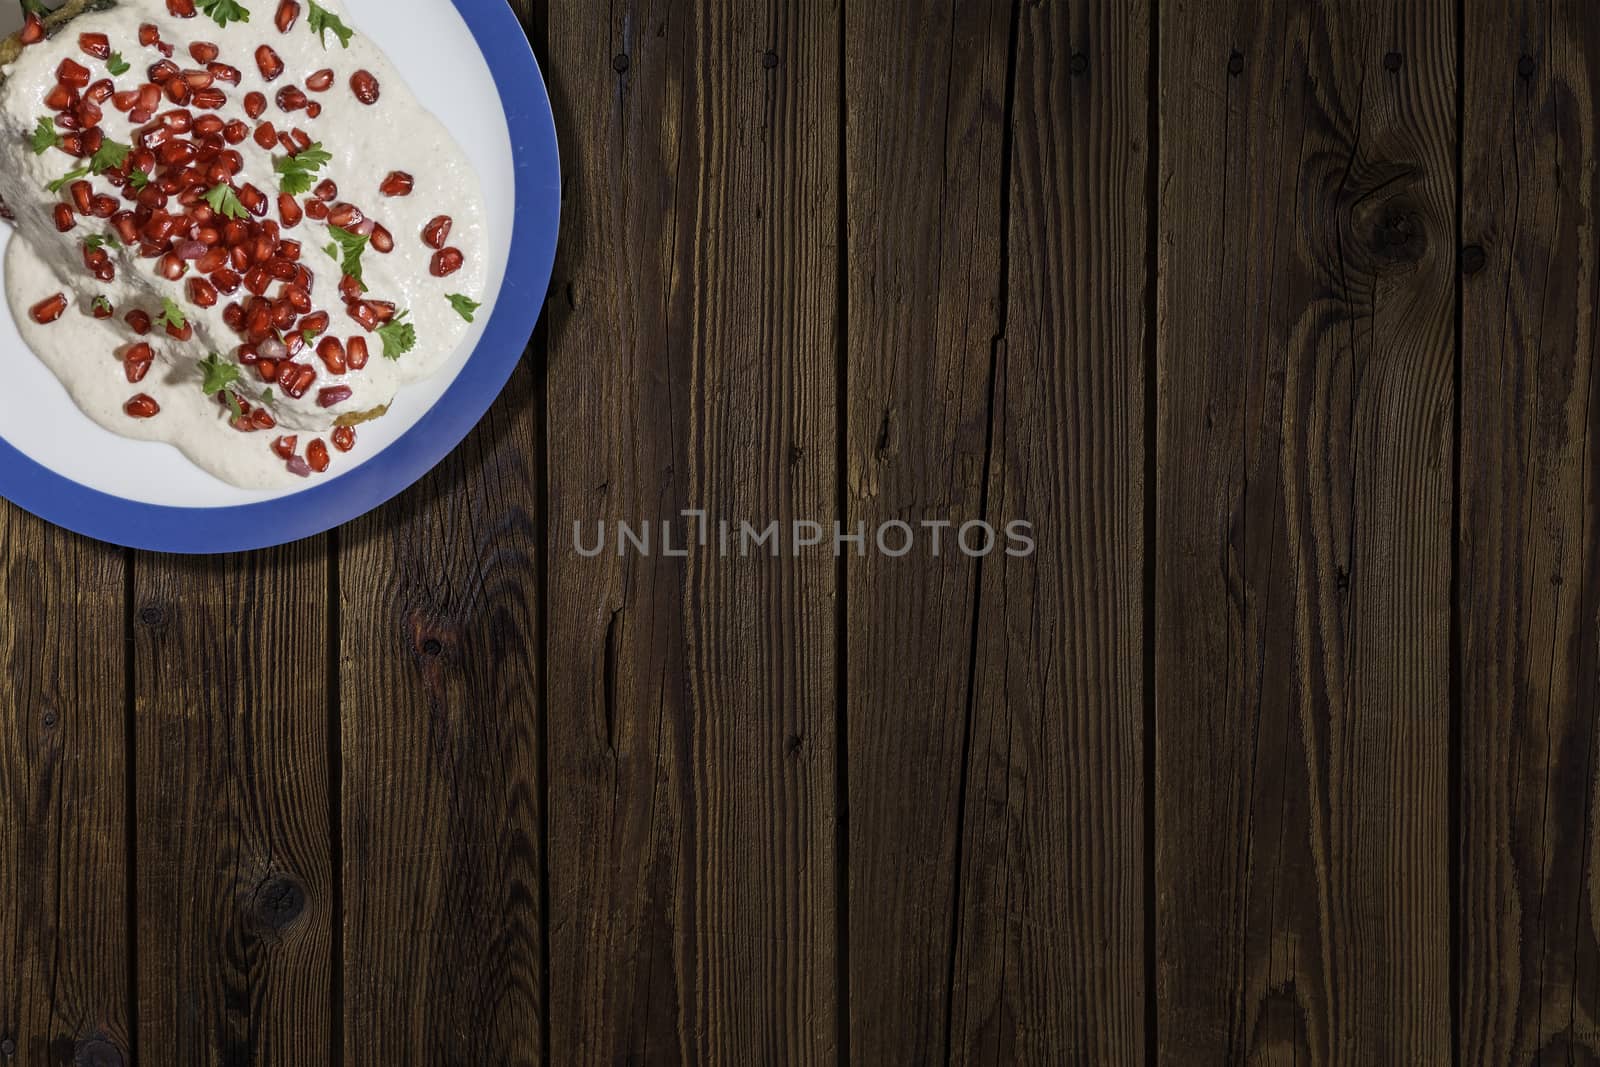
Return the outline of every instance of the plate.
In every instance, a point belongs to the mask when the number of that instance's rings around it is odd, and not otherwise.
[[[236,488],[204,472],[166,443],[132,441],[103,429],[79,411],[51,371],[26,347],[4,302],[0,299],[0,357],[8,368],[7,388],[0,391],[0,496],[51,523],[110,543],[165,552],[203,554],[269,547],[321,533],[367,513],[414,484],[448,455],[485,415],[521,359],[543,305],[553,266],[559,228],[560,166],[554,122],[545,83],[517,16],[503,0],[344,0],[350,22],[387,52],[425,108],[445,122],[476,167],[483,182],[491,256],[488,293],[474,330],[436,375],[403,388],[387,416],[361,428],[361,446],[340,469],[291,491],[267,492]],[[0,272],[10,228],[0,222]]]

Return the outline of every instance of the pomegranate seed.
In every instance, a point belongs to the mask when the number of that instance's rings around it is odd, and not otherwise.
[[[308,217],[320,221],[326,219],[328,214],[328,208],[326,203],[319,199],[312,199],[305,204],[305,211]]]
[[[151,346],[147,343],[139,342],[128,348],[124,356],[124,367],[126,380],[130,383],[136,384],[145,378],[153,362],[154,354]]]
[[[230,65],[219,63],[212,63],[207,65],[207,70],[217,81],[236,86],[241,83],[242,75],[239,69]]]
[[[277,381],[279,370],[279,363],[273,359],[260,358],[256,364],[257,372],[262,381],[270,384]]]
[[[105,297],[98,297],[92,305],[91,311],[94,318],[104,320],[114,317],[115,309]]]
[[[388,254],[392,252],[395,246],[395,242],[391,233],[380,224],[375,224],[371,236],[371,247],[381,254]]]
[[[169,13],[178,18],[192,18],[196,16],[195,0],[167,0],[167,6]]]
[[[313,470],[319,473],[325,472],[329,468],[330,458],[326,444],[319,438],[312,441],[306,448],[306,462]]]
[[[352,231],[364,223],[365,217],[360,209],[349,203],[339,203],[331,206],[328,218],[329,223],[333,226]]]
[[[199,64],[208,64],[214,62],[220,54],[220,48],[215,44],[204,42],[194,42],[189,49],[190,56]]]
[[[136,335],[143,336],[149,333],[152,326],[151,316],[143,310],[135,309],[130,311],[124,316],[124,320]]]
[[[154,24],[145,23],[140,26],[138,36],[141,45],[147,47],[157,44],[160,40],[159,30]]]
[[[347,453],[351,451],[355,444],[356,436],[353,428],[346,426],[339,426],[334,429],[331,435],[332,444],[341,452]]]
[[[237,292],[242,282],[240,275],[230,269],[221,269],[211,273],[211,280],[220,293],[231,295]]]
[[[252,119],[257,119],[265,111],[267,104],[267,99],[263,93],[252,91],[245,96],[244,103],[246,114]]]
[[[169,324],[166,328],[166,333],[171,337],[182,342],[186,342],[192,339],[194,330],[193,323],[186,321],[182,327],[175,327]]]
[[[124,410],[127,415],[136,419],[149,419],[160,413],[160,407],[154,399],[145,394],[138,394],[129,400],[124,406]]]
[[[277,427],[276,420],[264,407],[255,409],[250,415],[250,421],[253,428],[257,430],[269,430]]]
[[[96,196],[93,201],[92,213],[96,218],[108,219],[116,213],[118,204],[114,197],[102,194]]]
[[[235,119],[228,122],[224,130],[224,139],[228,144],[235,145],[242,143],[249,135],[249,126],[241,120]]]
[[[427,224],[423,231],[423,241],[429,247],[436,249],[443,249],[453,226],[453,220],[448,216],[442,215],[436,217]]]
[[[280,33],[288,34],[297,20],[301,11],[301,5],[295,0],[282,0],[276,12],[275,22]]]
[[[319,391],[318,398],[319,407],[327,408],[333,407],[349,399],[353,394],[353,390],[348,386],[340,385],[325,388]]]
[[[433,275],[441,278],[450,276],[460,270],[464,263],[464,254],[457,248],[448,248],[434,254],[430,266],[430,270]]]
[[[357,371],[361,370],[366,366],[369,355],[368,345],[364,337],[355,336],[350,338],[347,344],[347,362],[349,369]]]
[[[175,64],[167,60],[162,60],[150,67],[147,73],[149,82],[158,86],[163,86],[169,81],[179,76],[181,70]]]
[[[269,45],[263,44],[256,50],[255,57],[257,65],[263,79],[268,82],[274,81],[283,74],[285,67],[283,60]]]
[[[30,313],[35,322],[42,325],[51,323],[59,319],[68,306],[68,299],[64,294],[58,293],[32,306]]]
[[[331,375],[343,375],[346,371],[347,365],[344,345],[335,337],[330,336],[323,339],[318,345],[316,351],[318,356],[322,361]]]
[[[270,151],[277,146],[277,131],[269,120],[256,127],[253,137],[258,146],[265,150]]]
[[[306,114],[309,119],[315,119],[319,117],[322,112],[322,106],[320,102],[311,99],[306,105]]]
[[[193,88],[182,78],[174,76],[165,82],[165,90],[167,98],[175,104],[183,105],[188,104],[193,95]]]
[[[361,282],[353,276],[345,275],[340,278],[339,289],[341,297],[347,304],[359,301],[362,293]]]
[[[179,280],[189,269],[188,264],[175,254],[170,252],[163,256],[157,266],[158,272],[169,281]]]
[[[219,110],[226,106],[228,97],[223,90],[214,88],[197,89],[193,94],[191,102],[195,108],[212,111]]]
[[[400,197],[409,196],[414,187],[414,179],[411,174],[401,171],[391,171],[379,186],[381,194],[388,197]]]
[[[65,203],[59,203],[53,208],[55,225],[59,232],[68,232],[77,225],[75,215],[71,206]]]
[[[265,215],[268,207],[268,199],[266,195],[252,184],[247,183],[238,190],[237,196],[240,202],[251,214],[259,217]]]
[[[92,210],[93,194],[92,185],[87,181],[79,180],[72,183],[68,190],[80,214],[89,215]]]
[[[217,290],[212,283],[200,277],[191,277],[187,286],[189,299],[197,306],[204,308],[209,308],[215,306],[219,299]]]
[[[280,193],[278,199],[279,214],[284,228],[294,228],[300,223],[303,217],[303,210],[292,195],[285,193]]]
[[[113,106],[120,112],[128,112],[137,104],[139,95],[137,90],[127,90],[114,93],[111,99]]]
[[[89,69],[79,64],[71,58],[64,58],[56,70],[57,81],[62,84],[77,89],[81,89],[87,86],[92,78]]]
[[[287,468],[289,472],[301,477],[309,477],[312,473],[311,469],[304,459],[297,456],[287,460]]]
[[[68,86],[57,84],[46,95],[43,102],[48,109],[58,112],[65,111],[76,106],[78,99],[76,92]]]
[[[102,78],[87,89],[84,95],[87,100],[97,104],[103,104],[113,96],[115,90],[111,80]]]
[[[313,193],[316,198],[325,202],[330,202],[336,199],[338,195],[338,185],[331,179],[325,179],[316,186]]]
[[[288,112],[304,109],[309,101],[306,95],[299,87],[293,85],[289,85],[280,89],[276,96],[276,102],[279,109]]]
[[[24,26],[18,36],[20,43],[25,46],[36,44],[44,40],[46,33],[44,23],[38,15],[30,11],[26,14]]]
[[[307,78],[306,88],[315,92],[323,92],[331,88],[335,79],[334,70],[325,68],[314,73]]]
[[[378,319],[370,302],[362,301],[357,301],[347,305],[347,313],[365,330],[370,333],[378,326]]]
[[[80,33],[79,42],[80,49],[85,53],[99,60],[104,60],[109,58],[111,51],[108,37],[101,33]]]
[[[297,435],[288,435],[277,438],[272,444],[272,450],[281,458],[287,460],[295,456],[298,440]]]
[[[375,76],[366,70],[358,70],[351,78],[351,87],[354,94],[361,103],[369,106],[376,103],[380,95],[380,86]]]

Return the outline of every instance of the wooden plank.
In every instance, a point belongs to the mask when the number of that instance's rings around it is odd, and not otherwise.
[[[124,623],[126,553],[49,526],[8,503],[0,504],[0,671],[7,682],[0,694],[0,975],[0,1063],[71,1062],[131,1063],[127,904]]]
[[[663,555],[658,522],[673,521],[675,546],[690,532],[681,509],[704,508],[715,523],[835,519],[837,302],[838,16],[832,5],[551,0],[548,33],[569,178],[564,237],[550,324],[550,449],[549,692],[552,1062],[820,1063],[836,1058],[834,560],[828,550],[720,559],[714,545],[681,558]],[[654,552],[614,552],[587,559],[574,549],[573,527],[652,522]]]
[[[845,558],[848,740],[851,1059],[860,1063],[929,1062],[946,1059],[960,884],[961,789],[971,676],[977,562],[956,549],[953,530],[942,531],[941,552],[933,555],[929,523],[982,519],[992,355],[1004,327],[1001,296],[1008,71],[1013,3],[1003,0],[845,4],[845,159],[848,200],[848,345],[845,471],[849,526],[906,522],[922,544],[898,559],[874,551]]]
[[[1454,389],[1456,4],[1449,2],[1203,0],[1162,6],[1156,673],[1159,1057],[1167,1062],[1442,1063],[1450,1058],[1448,749]]]
[[[1144,668],[1145,377],[1149,272],[1149,11],[1143,3],[1021,5],[1017,39],[1005,286],[996,352],[985,493],[988,523],[999,532],[1025,521],[1033,548],[1006,533],[981,564],[953,1012],[952,1060],[967,1063],[1143,1063],[1145,1053]]]
[[[293,1065],[331,1052],[331,941],[335,912],[329,809],[328,539],[318,538],[282,549],[223,557],[189,558],[138,554],[134,566],[135,798],[137,817],[138,994],[140,1059],[147,1063]]]
[[[1460,1062],[1589,1063],[1600,1059],[1600,973],[1594,900],[1596,715],[1600,710],[1600,475],[1595,310],[1600,274],[1595,255],[1597,89],[1600,85],[1600,29],[1590,5],[1569,0],[1498,1],[1467,6],[1463,132],[1463,298],[1460,581],[1462,711],[1461,956]]]

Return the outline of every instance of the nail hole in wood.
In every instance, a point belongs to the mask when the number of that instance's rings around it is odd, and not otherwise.
[[[427,656],[436,657],[440,655],[442,651],[442,645],[440,641],[434,638],[430,638],[425,640],[422,647],[423,651]]]
[[[1404,58],[1402,54],[1398,52],[1389,52],[1384,59],[1384,63],[1385,69],[1392,73],[1397,72],[1404,66]]]
[[[1071,57],[1070,66],[1071,72],[1077,76],[1082,76],[1088,71],[1089,65],[1088,57],[1083,53],[1076,53]]]
[[[1486,264],[1486,252],[1480,245],[1474,244],[1465,247],[1462,251],[1460,265],[1462,273],[1469,276],[1480,272]]]
[[[1537,62],[1530,56],[1524,55],[1519,60],[1517,69],[1519,76],[1525,80],[1532,78],[1537,69]]]
[[[1244,70],[1244,58],[1241,53],[1236,50],[1231,53],[1227,66],[1227,69],[1230,75],[1237,76]]]
[[[771,70],[779,67],[779,57],[775,51],[769,50],[764,53],[762,60],[763,69]]]
[[[15,1055],[16,1049],[15,1041],[10,1036],[0,1040],[0,1055],[9,1058]]]
[[[613,70],[619,73],[625,73],[629,68],[630,64],[629,57],[625,54],[620,53],[615,55],[612,61]]]
[[[54,728],[58,721],[58,715],[54,709],[46,709],[43,715],[43,723],[46,728]]]

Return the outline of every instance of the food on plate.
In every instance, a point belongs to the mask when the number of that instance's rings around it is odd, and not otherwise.
[[[14,221],[5,270],[8,301],[24,338],[90,418],[124,437],[170,442],[210,473],[245,488],[280,489],[331,470],[359,447],[360,427],[385,413],[401,387],[437,371],[464,340],[486,295],[484,205],[478,175],[442,123],[422,109],[394,67],[333,0],[71,0],[45,15],[38,0],[25,0],[25,28],[0,44],[0,214]]]

